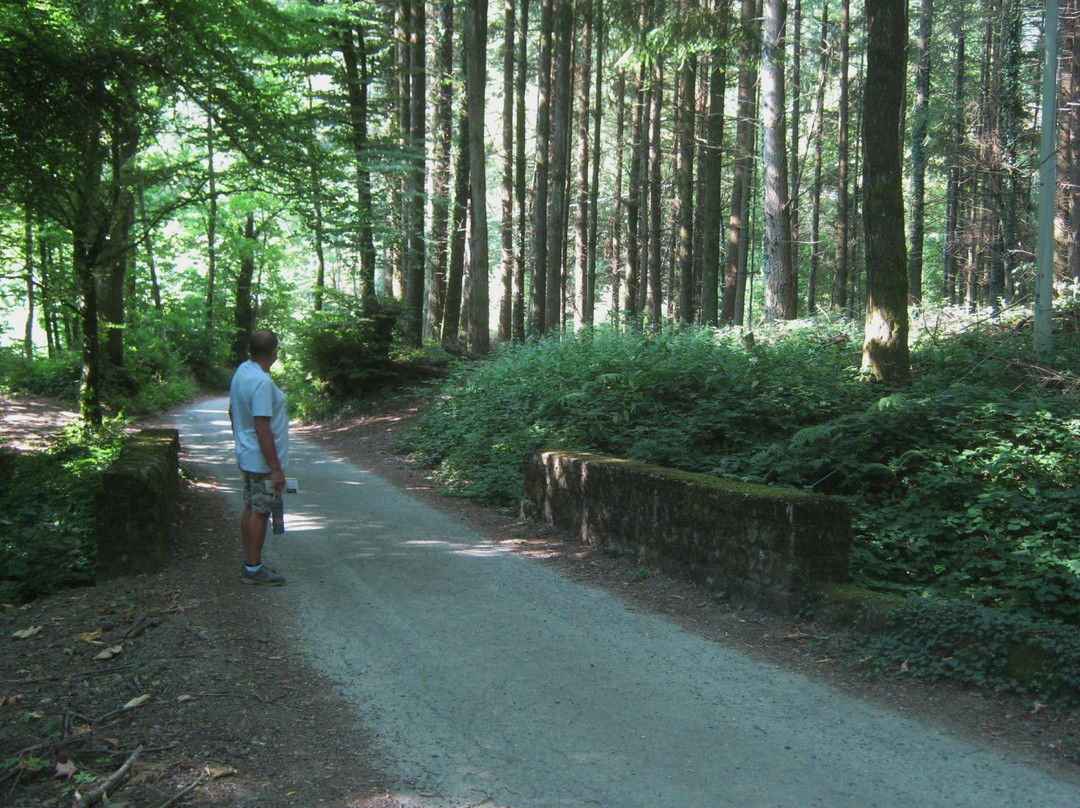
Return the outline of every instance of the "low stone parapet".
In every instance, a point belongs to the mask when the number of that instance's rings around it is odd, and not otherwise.
[[[97,553],[96,573],[99,580],[126,574],[158,571],[163,568],[171,545],[170,528],[173,520],[179,488],[178,466],[180,445],[177,429],[159,428],[142,430],[126,439],[118,457],[103,474],[95,502]]]
[[[821,585],[847,581],[851,529],[849,506],[842,500],[806,491],[749,484],[601,456],[557,451],[531,453],[526,457],[523,514],[563,528],[593,546],[635,551],[647,563],[679,572],[738,602],[750,603],[782,614],[798,611]]]

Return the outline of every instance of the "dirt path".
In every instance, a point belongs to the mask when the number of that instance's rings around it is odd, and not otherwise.
[[[162,805],[185,786],[205,780],[182,804],[392,806],[417,805],[637,805],[705,805],[670,789],[651,794],[622,767],[642,744],[655,751],[694,731],[696,717],[677,719],[666,706],[659,721],[647,715],[662,698],[643,698],[643,685],[620,690],[615,684],[645,641],[626,639],[617,665],[595,670],[594,646],[612,641],[598,634],[571,654],[542,653],[528,666],[506,660],[503,640],[492,646],[481,625],[500,622],[499,587],[480,598],[491,610],[474,635],[455,630],[451,649],[444,632],[433,631],[439,647],[419,645],[425,621],[442,630],[451,596],[491,576],[475,574],[523,553],[593,586],[562,591],[555,601],[585,597],[586,611],[598,626],[625,619],[666,635],[673,623],[704,642],[698,653],[717,653],[715,641],[738,647],[772,666],[805,673],[908,716],[932,715],[989,749],[990,770],[971,769],[961,778],[990,784],[1011,766],[997,759],[1004,752],[1056,766],[1075,731],[1075,716],[1027,711],[1027,705],[955,688],[866,681],[826,659],[805,638],[813,629],[719,606],[685,584],[641,572],[629,562],[588,554],[558,536],[500,513],[442,497],[424,474],[387,450],[405,409],[317,430],[298,430],[431,505],[454,526],[438,541],[439,597],[429,587],[409,605],[388,606],[387,592],[417,582],[416,559],[358,582],[336,576],[360,565],[353,534],[349,550],[328,555],[311,541],[312,555],[289,557],[304,542],[300,505],[292,513],[293,549],[274,548],[281,563],[294,562],[291,585],[277,593],[236,586],[234,513],[226,480],[198,480],[185,490],[175,565],[164,575],[118,582],[0,614],[3,637],[35,624],[44,627],[0,660],[0,738],[0,759],[41,740],[44,722],[70,726],[68,744],[40,753],[49,765],[72,758],[84,773],[108,774],[140,743],[146,747],[131,781],[117,794],[137,805]],[[807,749],[781,750],[763,741],[767,715],[791,709],[792,693],[787,687],[734,709],[748,715],[750,743],[731,752],[766,757],[803,789],[794,802],[751,788],[732,804],[807,805],[804,771],[838,766]],[[363,594],[334,613],[359,621],[321,647],[297,635],[316,621],[323,587]],[[575,719],[612,698],[632,700],[620,712],[631,717],[616,740],[596,741]],[[48,771],[0,783],[0,804],[9,792],[24,805],[42,805],[41,796],[69,786]],[[556,785],[553,776],[581,763],[621,775],[622,786]],[[457,705],[467,685],[442,682],[445,653],[458,654],[481,686],[472,704]],[[426,711],[425,744],[390,737],[378,717],[392,716],[398,730]],[[528,723],[538,703],[562,702],[561,731]],[[680,788],[713,790],[699,763],[681,761]],[[95,642],[124,646],[116,663],[93,661],[99,646],[76,639],[94,629],[103,633]],[[534,594],[522,633],[555,619]],[[896,740],[877,736],[855,749],[863,766]],[[364,636],[366,617],[381,610],[395,630]],[[362,650],[350,673],[332,658],[351,643]],[[100,718],[145,692],[153,697],[145,705],[104,720]],[[489,701],[512,686],[514,706],[496,716]],[[672,667],[674,655],[665,651],[661,660],[637,660],[632,668]],[[416,695],[435,679],[438,709]],[[544,770],[546,750],[562,743],[564,756]],[[205,441],[186,441],[187,460],[208,447]],[[527,733],[490,737],[497,724]],[[412,669],[408,679],[387,678],[389,668]],[[569,685],[590,676],[586,697]],[[532,592],[530,583],[516,579],[507,589]],[[717,665],[683,663],[674,667],[701,671]],[[1076,771],[1066,761],[1059,773],[1068,779]],[[1029,803],[1014,801],[978,800],[979,805]],[[920,804],[977,804],[921,799]],[[927,749],[910,752],[922,766]],[[639,737],[648,722],[653,742]],[[358,728],[357,703],[367,729]],[[1044,793],[1041,805],[1059,805]],[[845,804],[830,793],[830,805]]]

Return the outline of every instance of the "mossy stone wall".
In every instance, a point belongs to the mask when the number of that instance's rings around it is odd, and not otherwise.
[[[810,492],[748,484],[628,461],[578,453],[550,451],[529,454],[525,461],[525,514],[565,529],[594,546],[633,550],[647,563],[673,570],[699,581],[739,602],[751,603],[781,613],[797,612],[819,586],[847,581],[851,528],[847,502]]]
[[[179,488],[178,466],[180,443],[177,429],[144,429],[126,439],[119,456],[104,473],[96,498],[97,579],[101,580],[127,574],[158,571],[163,568],[171,545],[170,528],[173,520]]]

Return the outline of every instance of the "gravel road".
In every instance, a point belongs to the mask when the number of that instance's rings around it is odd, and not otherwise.
[[[333,680],[361,723],[377,735],[400,804],[421,808],[504,805],[508,808],[722,808],[851,807],[1074,808],[1080,804],[1080,786],[976,747],[937,729],[853,700],[820,684],[758,662],[643,613],[601,591],[569,581],[551,568],[504,550],[496,540],[452,520],[363,468],[337,458],[320,446],[294,437],[289,476],[299,478],[300,494],[286,496],[286,533],[268,540],[268,561],[289,578],[287,587],[265,590],[265,605],[294,627],[314,668]],[[226,487],[237,488],[224,398],[193,405],[176,418],[187,456]]]

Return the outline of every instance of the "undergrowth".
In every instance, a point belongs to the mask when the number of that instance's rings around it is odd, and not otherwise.
[[[962,327],[925,320],[912,349],[913,379],[902,391],[865,381],[859,376],[859,335],[840,324],[800,324],[747,341],[735,333],[694,330],[677,333],[620,335],[606,331],[536,341],[503,350],[491,361],[459,365],[403,444],[461,494],[504,504],[518,500],[522,490],[522,457],[526,451],[551,448],[595,452],[750,481],[812,489],[847,498],[853,510],[852,572],[856,583],[872,589],[959,599],[1080,624],[1080,539],[1076,531],[1080,502],[1080,419],[1076,411],[1076,329],[1062,328],[1056,336],[1060,357],[1039,364],[1028,354],[1031,332],[1014,325],[964,323]]]

